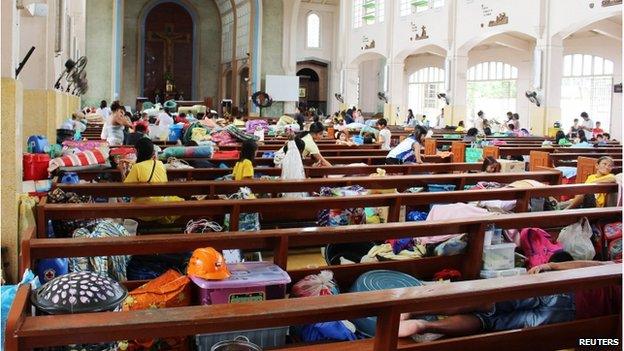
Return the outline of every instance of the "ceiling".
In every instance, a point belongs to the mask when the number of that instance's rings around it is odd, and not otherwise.
[[[302,3],[318,4],[325,5],[338,5],[339,1],[340,0],[301,0]]]
[[[505,48],[503,47],[514,49],[520,51],[525,51],[529,50],[535,41],[532,37],[525,34],[520,33],[516,32],[508,32],[493,36],[483,41],[475,46],[472,50],[485,50],[497,48]]]
[[[581,29],[567,37],[566,39],[595,38],[599,40],[606,38],[609,38],[621,41],[622,39],[622,16],[618,15],[610,18],[595,22]]]

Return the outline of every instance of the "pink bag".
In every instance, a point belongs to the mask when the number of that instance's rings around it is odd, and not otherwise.
[[[527,270],[528,269],[541,264],[548,263],[550,258],[555,252],[563,250],[561,243],[552,243],[550,234],[539,228],[523,228],[520,233],[520,246],[527,258],[526,263]]]

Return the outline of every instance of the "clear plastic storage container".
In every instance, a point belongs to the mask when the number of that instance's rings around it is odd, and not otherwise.
[[[505,270],[514,268],[514,254],[516,245],[512,243],[484,246],[483,257],[483,270]]]
[[[526,274],[527,270],[525,268],[519,267],[521,268],[515,268],[503,270],[481,270],[480,275],[480,277],[485,279],[502,277],[515,276],[523,274]]]

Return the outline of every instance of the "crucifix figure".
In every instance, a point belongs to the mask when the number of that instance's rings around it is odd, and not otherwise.
[[[148,31],[148,41],[154,41],[163,42],[164,46],[164,60],[163,65],[164,73],[168,73],[173,77],[174,49],[174,45],[177,43],[190,43],[190,34],[174,33],[173,24],[165,24],[165,32]]]

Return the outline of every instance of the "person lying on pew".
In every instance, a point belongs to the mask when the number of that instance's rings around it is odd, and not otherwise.
[[[474,308],[458,308],[440,312],[450,316],[443,319],[432,321],[421,319],[409,319],[411,314],[402,314],[399,329],[399,337],[412,337],[417,340],[424,341],[430,341],[445,336],[455,337],[476,334],[482,332],[490,332],[525,328],[572,321],[576,318],[581,319],[597,317],[621,312],[621,286],[587,290],[580,290],[568,293],[535,297],[525,299],[499,302]],[[615,262],[589,261],[574,261],[571,255],[563,250],[552,255],[548,263],[531,268],[528,273],[535,274],[546,271],[575,269],[617,263]]]
[[[257,149],[258,148],[256,142],[252,140],[245,140],[242,144],[239,161],[234,166],[232,174],[233,178],[237,181],[247,179],[253,179],[254,175],[253,161],[255,157]]]
[[[588,176],[588,177],[584,184],[614,183],[616,182],[615,176],[611,172],[615,161],[610,157],[604,156],[599,158],[597,162],[596,173]],[[572,209],[583,205],[583,207],[594,207],[593,204],[595,201],[595,207],[605,207],[607,199],[607,193],[597,193],[599,194],[577,195],[567,203],[565,209]]]
[[[422,164],[423,162],[421,154],[421,151],[427,131],[423,126],[417,125],[414,129],[413,133],[402,141],[389,152],[386,159],[386,164],[392,165],[393,164],[413,163]]]
[[[488,173],[500,173],[502,165],[493,157],[491,156],[487,156],[486,158],[485,156],[482,166],[482,171]]]

